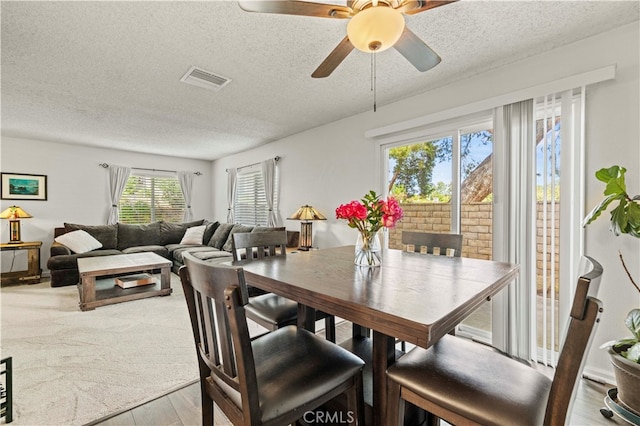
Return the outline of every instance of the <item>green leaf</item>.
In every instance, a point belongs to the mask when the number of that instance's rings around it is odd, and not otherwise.
[[[640,341],[640,309],[632,309],[628,314],[625,320],[625,324],[638,341]]]
[[[640,204],[633,201],[628,203],[627,208],[627,226],[624,232],[636,237],[640,237]]]
[[[611,211],[611,217],[610,228],[613,233],[617,236],[625,232],[627,225],[626,207],[627,202],[626,199],[622,198],[619,204],[616,208]]]
[[[583,227],[591,223],[595,220],[600,216],[602,212],[606,211],[609,204],[614,200],[618,198],[618,195],[612,194],[603,199],[600,203],[591,210],[583,220],[582,225]]]
[[[640,342],[634,345],[625,352],[621,353],[624,357],[633,362],[640,363]]]
[[[607,183],[612,179],[616,178],[619,174],[620,168],[619,166],[613,166],[609,168],[603,168],[599,170],[595,173],[596,178],[601,181]],[[622,168],[625,172],[626,172],[626,169]]]
[[[637,343],[637,339],[633,338],[624,338],[626,339],[622,339],[615,341],[612,347],[616,349],[620,349],[626,347],[631,346]]]
[[[617,178],[611,180],[608,182],[604,191],[604,195],[611,195],[609,194],[618,195],[626,195],[626,185],[623,178]]]

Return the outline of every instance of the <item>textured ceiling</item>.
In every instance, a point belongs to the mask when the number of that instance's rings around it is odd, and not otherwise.
[[[310,75],[346,34],[346,20],[248,13],[231,1],[104,2],[1,1],[1,90],[3,135],[200,159],[215,159],[371,109],[370,56],[355,49],[328,79],[312,79]],[[377,93],[379,106],[638,20],[639,1],[463,1],[406,17],[407,26],[442,57],[442,63],[430,71],[419,73],[394,48],[377,55]],[[182,83],[180,79],[193,64],[233,80],[218,93]]]

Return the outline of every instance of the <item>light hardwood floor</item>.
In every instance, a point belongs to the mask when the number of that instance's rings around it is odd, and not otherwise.
[[[109,418],[101,419],[87,425],[112,426],[142,426],[201,425],[200,408],[200,396],[199,383],[195,382],[169,394],[142,405]],[[604,407],[605,392],[613,386],[598,383],[587,379],[580,379],[577,394],[570,420],[568,424],[575,426],[622,425],[628,424],[618,417],[607,419],[601,415],[600,408]],[[351,329],[350,323],[342,323],[337,327],[336,334],[337,341],[344,339]],[[231,425],[227,418],[216,408],[214,425],[227,426]],[[552,374],[552,370],[545,367],[538,367],[547,373]]]

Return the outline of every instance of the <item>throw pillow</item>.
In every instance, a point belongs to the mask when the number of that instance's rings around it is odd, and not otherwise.
[[[252,231],[254,227],[249,225],[245,225],[235,224],[231,230],[225,243],[221,249],[228,252],[232,252],[233,245],[232,241],[232,237],[234,233],[247,233]]]
[[[209,220],[204,220],[203,225],[206,225],[205,234],[204,232],[203,240],[203,244],[208,244],[208,243],[216,230],[220,224],[218,221],[213,222],[207,221]]]
[[[203,236],[207,225],[202,225],[200,226],[196,226],[188,228],[179,244],[183,245],[201,245],[203,242]]]
[[[65,232],[67,233],[78,230],[84,230],[101,243],[103,249],[116,249],[117,245],[117,225],[84,225],[69,223],[64,223]]]
[[[78,230],[69,232],[55,238],[55,241],[67,247],[74,252],[78,254],[85,253],[102,247],[103,245],[86,231],[82,230]]]
[[[205,225],[204,220],[201,219],[197,221],[182,223],[175,223],[160,221],[160,245],[178,244],[184,236],[187,229],[191,227],[196,226]]]
[[[207,245],[214,247],[218,249],[222,249],[222,245],[223,246],[227,240],[229,234],[234,225],[229,223],[221,223],[217,228],[209,241]]]

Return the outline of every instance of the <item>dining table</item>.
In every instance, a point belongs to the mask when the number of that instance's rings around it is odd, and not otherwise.
[[[240,260],[231,263],[243,268],[247,284],[298,301],[298,326],[314,331],[316,309],[351,322],[365,330],[372,330],[371,378],[372,410],[371,423],[378,426],[384,423],[386,408],[386,369],[396,361],[396,341],[402,341],[424,348],[430,347],[483,304],[512,282],[518,273],[519,265],[499,261],[431,255],[392,249],[382,249],[382,265],[370,268],[354,265],[354,245],[295,253],[252,261]]]

